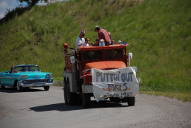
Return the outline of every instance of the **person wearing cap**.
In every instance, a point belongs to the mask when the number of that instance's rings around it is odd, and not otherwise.
[[[77,48],[81,46],[86,46],[85,40],[84,35],[85,37],[85,32],[81,31],[79,35],[76,40],[76,42]]]
[[[110,45],[111,43],[111,33],[109,32],[105,29],[101,28],[98,26],[97,27],[96,25],[95,30],[98,34],[98,36],[99,40],[104,39],[104,42],[107,44],[105,45]]]

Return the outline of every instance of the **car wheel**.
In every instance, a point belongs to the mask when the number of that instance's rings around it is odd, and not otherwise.
[[[129,97],[127,98],[128,106],[134,106],[135,104],[135,97]]]
[[[16,88],[16,90],[19,91],[23,91],[23,87],[21,86],[20,85],[17,81]]]
[[[5,86],[1,85],[1,88],[4,89],[5,89]]]
[[[5,89],[5,86],[2,85],[0,81],[0,85],[1,89]]]
[[[44,86],[44,90],[47,91],[48,91],[50,87],[48,86]]]

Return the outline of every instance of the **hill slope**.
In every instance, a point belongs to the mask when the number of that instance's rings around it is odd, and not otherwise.
[[[46,7],[35,7],[6,24],[0,25],[0,71],[7,70],[12,65],[27,63],[38,64],[42,67],[43,70],[53,72],[56,79],[61,79],[62,77],[64,65],[63,54],[63,42],[70,42],[72,47],[81,29],[85,29],[89,38],[94,41],[97,35],[94,31],[94,26],[98,25],[102,26],[110,31],[114,40],[124,40],[129,42],[129,51],[134,53],[134,58],[133,65],[137,66],[139,70],[139,74],[142,80],[142,91],[149,93],[154,93],[183,98],[185,100],[191,100],[191,47],[191,0],[143,0],[138,1],[134,0],[77,0],[69,2],[53,4]]]

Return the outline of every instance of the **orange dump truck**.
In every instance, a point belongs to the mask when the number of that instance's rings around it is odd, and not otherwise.
[[[130,66],[130,62],[132,55],[127,53],[127,45],[123,45],[117,44],[119,45],[101,46],[95,46],[81,47],[77,49],[70,48],[67,44],[64,44],[65,65],[64,72],[64,93],[65,103],[69,105],[76,104],[80,104],[84,107],[87,107],[91,102],[91,100],[96,100],[97,102],[102,101],[115,102],[119,103],[124,102],[128,103],[129,106],[135,106],[135,96],[138,92],[139,88],[139,82],[136,76],[136,68]]]

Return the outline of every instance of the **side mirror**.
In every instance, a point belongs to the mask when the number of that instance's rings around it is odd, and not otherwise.
[[[73,56],[70,57],[70,61],[73,65],[75,62],[75,57]]]
[[[133,57],[133,53],[128,53],[128,62],[130,67],[131,61],[131,60]]]

